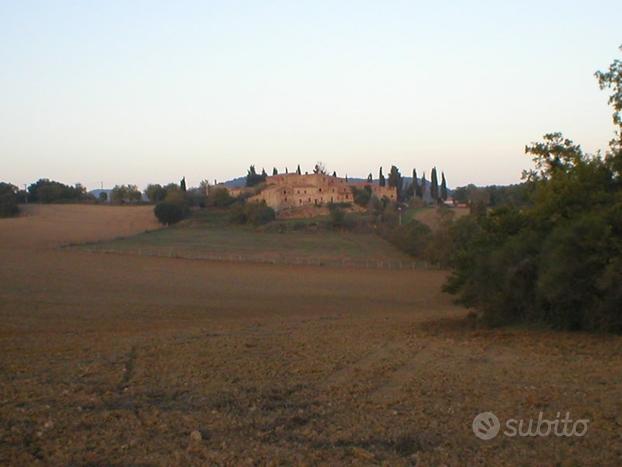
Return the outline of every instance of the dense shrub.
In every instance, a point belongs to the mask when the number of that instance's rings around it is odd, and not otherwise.
[[[0,218],[5,217],[10,217],[15,216],[19,213],[19,209],[17,201],[17,195],[18,189],[14,185],[2,182],[0,182]]]
[[[247,211],[247,219],[251,224],[256,225],[261,225],[266,224],[274,220],[276,216],[274,210],[266,205],[263,201],[262,203],[249,203],[246,205]]]
[[[263,202],[259,203],[251,202],[249,203],[237,203],[231,207],[230,212],[229,219],[231,223],[242,224],[252,224],[256,226],[263,225],[275,220],[276,216],[275,211]]]
[[[186,195],[185,194],[187,204],[192,207],[196,207],[205,208],[207,205],[207,197],[204,189],[200,188],[192,188],[187,190]]]
[[[186,210],[183,204],[168,201],[164,201],[157,204],[154,209],[154,213],[160,223],[164,225],[169,225],[174,224],[180,221],[184,218],[186,214]]]
[[[431,231],[428,226],[416,220],[413,220],[404,225],[392,227],[387,229],[386,226],[383,230],[385,238],[401,250],[412,256],[422,256],[429,242],[431,235]]]
[[[370,186],[365,186],[361,188],[354,186],[352,186],[352,190],[354,203],[358,205],[363,207],[367,207],[369,203],[372,196],[372,191]]]
[[[228,190],[225,188],[214,188],[210,190],[210,191],[206,201],[206,205],[210,207],[226,208],[230,206],[235,203],[236,199],[230,195]]]
[[[345,227],[346,213],[344,209],[332,203],[329,207],[329,213],[330,223],[331,227],[339,229]]]

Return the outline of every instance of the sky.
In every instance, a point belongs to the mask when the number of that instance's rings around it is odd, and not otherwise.
[[[297,165],[310,172],[317,160],[341,175],[360,176],[396,165],[405,176],[414,168],[429,175],[433,166],[446,173],[449,186],[517,183],[530,162],[523,147],[548,132],[560,131],[590,152],[605,149],[614,132],[606,92],[599,90],[593,74],[620,57],[622,1],[369,1],[365,0],[201,1],[56,1],[0,0],[0,179],[21,186],[43,177],[70,184],[81,183],[90,189],[132,183],[143,189],[148,183],[166,183],[186,177],[190,187],[205,179],[222,181],[245,174],[248,166],[294,170]]]

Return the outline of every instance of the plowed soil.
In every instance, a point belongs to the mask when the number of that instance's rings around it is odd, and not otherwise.
[[[114,464],[179,465],[349,464],[426,465],[621,465],[622,461],[622,338],[527,329],[481,330],[469,323],[466,310],[455,306],[440,290],[446,274],[440,271],[387,271],[226,263],[168,258],[97,254],[58,248],[61,244],[108,239],[156,228],[150,208],[83,206],[34,206],[23,217],[0,222],[0,465],[91,465]],[[473,416],[491,410],[502,420],[549,418],[569,412],[572,419],[589,419],[589,429],[584,437],[509,437],[502,434],[486,442],[473,436]]]

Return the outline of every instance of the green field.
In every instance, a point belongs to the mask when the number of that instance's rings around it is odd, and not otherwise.
[[[201,211],[188,220],[175,226],[110,241],[86,244],[75,247],[85,250],[147,255],[168,256],[196,259],[216,259],[242,261],[270,262],[292,264],[347,265],[369,267],[413,267],[413,260],[372,232],[360,233],[335,231],[325,228],[321,219],[298,221],[278,221],[261,228],[233,225],[227,222],[226,213]]]

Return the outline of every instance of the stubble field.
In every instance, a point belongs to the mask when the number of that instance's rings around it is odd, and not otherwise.
[[[344,464],[433,465],[620,465],[622,459],[622,338],[526,329],[483,330],[470,327],[464,311],[439,291],[445,275],[440,271],[388,271],[229,263],[150,257],[96,254],[57,248],[62,244],[113,238],[156,228],[150,208],[122,208],[91,206],[33,206],[19,219],[0,221],[0,465],[125,464],[170,465]],[[489,441],[477,440],[470,427],[475,414],[491,410],[501,419],[555,417],[557,412],[591,420],[584,437],[498,437]]]

